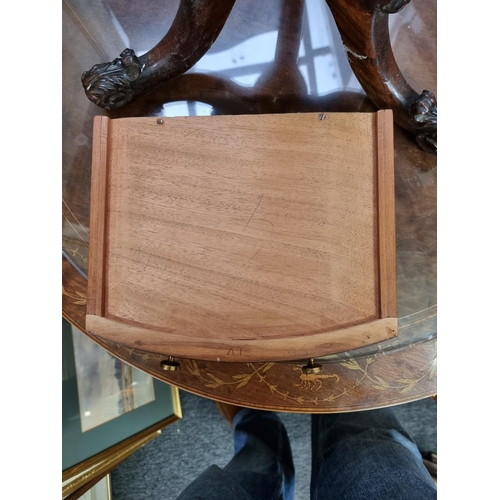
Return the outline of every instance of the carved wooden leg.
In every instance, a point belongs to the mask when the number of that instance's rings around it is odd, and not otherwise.
[[[217,38],[225,23],[236,0],[181,0],[176,16],[170,29],[165,36],[157,45],[144,55],[137,57],[132,49],[127,48],[115,59],[111,62],[96,65],[82,75],[82,83],[88,98],[97,105],[106,109],[112,109],[120,107],[131,101],[134,96],[147,92],[188,70],[207,52]]]
[[[260,76],[255,85],[256,92],[261,96],[260,102],[263,112],[270,113],[296,112],[303,106],[304,98],[307,93],[307,85],[297,63],[302,35],[302,30],[305,0],[281,0],[280,5],[280,20],[274,62],[267,71]]]
[[[383,109],[392,108],[396,123],[417,136],[417,142],[424,150],[435,153],[437,149],[437,107],[435,95],[425,90],[420,94],[411,88],[402,75],[395,60],[390,43],[388,24],[388,16],[401,10],[411,0],[327,0],[339,30],[351,66],[363,89],[376,106]]]

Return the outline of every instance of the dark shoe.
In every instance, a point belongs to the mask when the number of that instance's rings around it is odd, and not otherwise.
[[[427,469],[431,475],[435,483],[437,484],[437,453],[431,452],[427,452],[429,453],[422,453],[423,461],[424,465]]]

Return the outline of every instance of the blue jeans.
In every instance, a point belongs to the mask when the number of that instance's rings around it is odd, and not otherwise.
[[[312,455],[311,500],[425,500],[437,498],[436,486],[424,465],[418,448],[401,426],[390,408],[354,413],[312,415]],[[244,409],[237,414],[233,422],[235,454],[231,461],[222,469],[214,465],[208,468],[183,491],[177,500],[227,500],[292,500],[294,491],[294,467],[290,445],[285,427],[275,413]]]

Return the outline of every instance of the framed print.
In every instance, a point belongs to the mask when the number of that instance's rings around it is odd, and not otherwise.
[[[88,431],[123,415],[155,400],[155,395],[153,378],[118,359],[113,357],[101,347],[90,340],[74,327],[72,327],[72,338],[73,342],[81,428],[82,432]]]
[[[112,500],[111,491],[111,482],[110,475],[108,474],[82,496],[80,500]]]
[[[80,497],[80,492],[76,489],[72,494],[68,495],[63,494],[63,499],[65,498],[69,500],[73,497],[76,498],[80,498],[80,500],[112,500],[111,487],[111,479],[110,474],[106,474],[102,479],[97,480],[97,482],[91,486],[89,484],[87,490]],[[69,484],[73,482],[73,478],[68,479],[70,480],[63,482],[63,488]]]
[[[114,357],[63,319],[62,336],[62,476],[63,482],[74,479],[62,489],[67,495],[87,482],[105,475],[134,451],[158,435],[161,429],[182,418],[178,388],[159,381]]]

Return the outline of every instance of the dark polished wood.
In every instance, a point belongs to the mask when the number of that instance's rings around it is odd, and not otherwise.
[[[181,0],[176,16],[170,29],[158,44],[145,54],[138,58],[132,49],[127,48],[114,61],[95,65],[82,75],[82,84],[89,99],[97,105],[106,109],[113,109],[127,104],[134,96],[151,90],[188,70],[207,52],[217,38],[227,19],[235,0]]]
[[[416,146],[413,134],[395,125],[396,226],[399,338],[375,346],[317,360],[324,371],[307,377],[300,370],[306,361],[253,365],[257,372],[245,363],[195,362],[179,358],[180,369],[174,373],[161,370],[159,356],[110,344],[102,345],[113,354],[162,380],[207,397],[237,404],[284,411],[331,412],[387,406],[426,397],[436,392],[436,156],[426,153]],[[195,68],[146,94],[139,95],[128,104],[107,114],[112,117],[127,116],[163,116],[166,121],[172,105],[183,100],[185,109],[175,108],[177,114],[198,114],[210,105],[212,114],[247,114],[280,112],[375,111],[375,107],[362,90],[353,89],[353,73],[338,33],[329,29],[324,16],[310,18],[317,4],[307,3],[304,13],[290,5],[287,19],[279,2],[237,0],[217,40],[199,64],[203,72]],[[63,47],[63,251],[74,264],[63,258],[63,315],[84,332],[87,282],[92,119],[105,111],[90,103],[81,88],[80,75],[97,60],[110,60],[126,46],[117,36],[110,20],[96,6],[91,9],[79,0],[65,0],[63,4],[63,28],[66,42]],[[436,0],[415,0],[400,11],[387,17],[395,61],[411,88],[436,92]],[[162,2],[154,3],[146,12],[141,4],[111,0],[109,5],[130,40],[130,45],[144,51],[161,39],[163,27],[173,22],[175,15],[170,6],[162,12]],[[258,36],[267,41],[272,32],[278,32],[274,56],[262,63],[251,58]],[[323,46],[320,38],[311,43],[311,25],[325,39],[334,39],[331,47]],[[237,76],[252,71],[260,76],[250,86]],[[291,67],[280,63],[280,58],[287,58],[287,50],[299,58]],[[296,30],[301,21],[303,48],[297,53]],[[331,72],[336,79],[321,85],[318,78]],[[250,58],[249,71],[240,66],[240,57]],[[226,62],[209,73],[209,69],[217,65],[219,54]],[[422,101],[420,115],[431,104]],[[289,39],[280,33],[291,30]]]
[[[63,256],[62,259],[62,314],[64,318],[83,332],[85,332],[85,317],[87,302],[87,281],[85,277],[71,264],[67,258]]]
[[[348,59],[353,71],[370,100],[380,109],[392,109],[396,123],[416,135],[417,144],[427,152],[437,153],[437,104],[435,95],[429,90],[415,91],[407,82],[398,66],[391,46],[388,17],[404,8],[411,0],[326,0],[339,30]],[[159,88],[191,68],[208,50],[217,38],[236,0],[181,0],[178,12],[171,27],[163,39],[153,49],[138,58],[132,49],[127,48],[114,61],[95,65],[82,75],[82,84],[89,99],[97,105],[109,110],[120,108],[138,96]],[[259,112],[294,112],[293,104],[307,87],[297,65],[301,36],[304,7],[304,2],[293,2],[281,1],[280,28],[276,48],[275,63],[269,71],[261,76],[255,86],[256,91],[266,89],[266,95],[271,99],[273,111],[269,111],[269,103],[258,100],[265,107]],[[242,89],[232,88],[233,93]],[[226,86],[228,82],[219,82]]]
[[[175,371],[165,371],[160,363],[166,358],[158,354],[144,351],[103,340],[96,336],[88,336],[115,356],[161,380],[204,397],[233,404],[269,410],[311,413],[328,413],[373,408],[399,404],[431,396],[436,393],[436,338],[413,343],[410,348],[388,352],[382,350],[362,357],[353,357],[349,352],[338,355],[321,364],[322,370],[318,373],[303,373],[304,362],[276,363],[245,363],[213,362],[176,358],[181,367]],[[87,281],[63,256],[63,316],[84,332],[86,307],[85,293]]]
[[[427,89],[417,93],[408,83],[399,69],[392,50],[389,33],[388,17],[404,8],[411,0],[327,0],[341,35],[350,65],[370,100],[380,109],[389,108],[393,110],[395,122],[402,127],[417,135],[417,142],[426,151],[435,153],[437,149],[437,105],[435,95]]]

